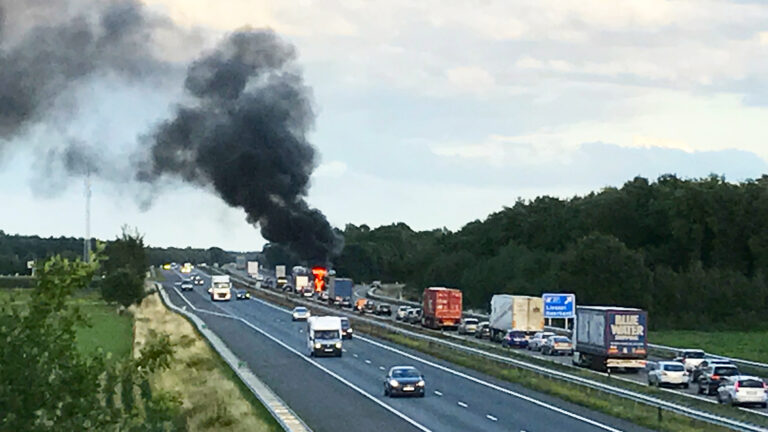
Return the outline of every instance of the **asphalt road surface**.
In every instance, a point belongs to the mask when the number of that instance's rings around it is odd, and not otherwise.
[[[210,328],[218,334],[236,355],[240,358],[316,432],[329,431],[499,431],[564,431],[575,432],[598,431],[646,431],[638,426],[460,367],[390,343],[366,337],[357,337],[344,341],[344,352],[342,358],[311,358],[306,355],[305,322],[292,322],[288,311],[257,299],[213,303],[207,293],[210,277],[196,270],[206,281],[204,286],[195,286],[194,291],[181,293],[173,284],[179,277],[175,271],[167,271],[165,286],[174,304],[211,312],[197,312]],[[427,396],[423,398],[388,398],[383,395],[383,378],[388,368],[395,365],[413,365],[421,370],[427,383]]]

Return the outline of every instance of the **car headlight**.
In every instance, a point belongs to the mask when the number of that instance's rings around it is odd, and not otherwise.
[[[319,349],[323,346],[319,343],[315,343],[314,347],[316,348],[314,349]]]
[[[352,330],[351,328],[347,330],[348,333],[352,333],[353,332],[353,328]]]
[[[399,382],[393,379],[392,378],[389,382],[390,386],[393,387],[397,387],[401,384]]]
[[[421,387],[425,386],[425,384],[424,380],[420,380],[417,384],[417,386]]]
[[[342,343],[341,342],[337,342],[335,345],[335,346],[337,349],[341,349],[342,345]]]

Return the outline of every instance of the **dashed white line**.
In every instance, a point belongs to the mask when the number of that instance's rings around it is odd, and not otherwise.
[[[358,358],[358,354],[353,354],[353,357]]]
[[[383,371],[387,370],[384,368],[386,367],[381,366],[379,366],[379,369]]]
[[[464,408],[468,408],[468,404],[465,403],[461,401],[458,401],[457,404],[458,405]]]
[[[491,421],[496,422],[498,421],[498,418],[489,414],[487,414],[486,417],[488,419]]]
[[[443,396],[443,393],[439,391],[434,391],[434,394],[438,396]]]
[[[366,358],[365,363],[367,364],[371,364],[371,360],[367,360]]]

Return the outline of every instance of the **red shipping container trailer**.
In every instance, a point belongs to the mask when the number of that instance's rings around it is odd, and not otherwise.
[[[454,329],[457,328],[462,317],[462,291],[455,289],[440,287],[429,287],[424,290],[423,295],[423,305],[422,325],[429,328],[438,329],[449,327]]]

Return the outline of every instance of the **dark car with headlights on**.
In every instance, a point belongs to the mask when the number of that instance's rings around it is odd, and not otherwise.
[[[192,291],[194,286],[192,281],[189,279],[185,279],[181,281],[180,287],[182,291]]]
[[[421,397],[425,397],[425,383],[423,375],[414,367],[410,366],[396,366],[391,368],[385,377],[384,382],[384,395],[391,397],[401,395],[411,395]]]
[[[251,298],[251,297],[250,293],[246,290],[244,289],[240,289],[235,291],[236,296],[236,300],[247,300]]]
[[[351,327],[349,319],[346,317],[341,317],[341,327],[342,339],[352,339],[353,335],[353,330]]]

